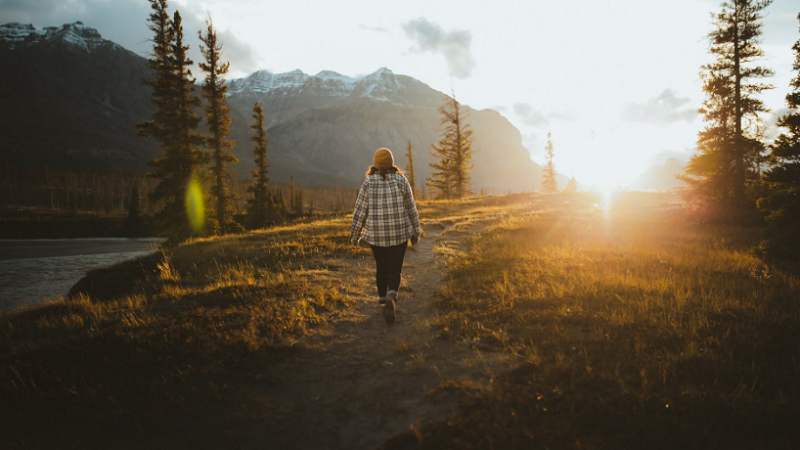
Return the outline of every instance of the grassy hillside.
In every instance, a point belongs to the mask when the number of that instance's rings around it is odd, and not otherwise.
[[[698,225],[666,196],[630,193],[616,199],[609,210],[580,204],[532,211],[502,221],[467,239],[467,251],[451,258],[450,280],[441,290],[436,304],[440,314],[432,325],[441,338],[516,356],[517,366],[499,375],[492,384],[446,383],[441,389],[462,389],[470,393],[456,414],[394,441],[388,448],[419,448],[588,449],[613,448],[671,449],[794,448],[800,444],[800,319],[800,282],[796,269],[771,266],[749,252],[760,239],[759,229]]]
[[[349,217],[301,223],[237,236],[198,240],[171,250],[91,273],[74,287],[71,298],[0,314],[0,432],[16,448],[371,448],[385,441],[385,448],[790,448],[800,438],[793,425],[799,421],[800,327],[800,281],[797,268],[779,267],[758,259],[748,251],[761,237],[758,228],[712,227],[689,218],[672,196],[629,193],[606,210],[595,196],[510,196],[419,205],[427,237],[408,254],[397,325],[387,328],[375,309],[370,249],[348,246]]]

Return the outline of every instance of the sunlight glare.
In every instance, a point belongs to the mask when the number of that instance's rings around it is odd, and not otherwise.
[[[205,209],[202,182],[196,175],[191,181],[187,189],[185,203],[186,211],[189,222],[193,230],[198,233],[203,229],[205,216]]]

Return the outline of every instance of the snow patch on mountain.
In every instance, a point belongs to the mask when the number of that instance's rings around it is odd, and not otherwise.
[[[96,29],[85,26],[82,22],[78,21],[70,24],[65,24],[60,27],[48,27],[38,30],[31,24],[9,23],[0,26],[0,44],[4,44],[11,49],[22,48],[44,42],[65,42],[90,53],[101,46],[109,44],[118,45],[104,39]]]
[[[417,91],[421,93],[430,89],[427,85],[409,76],[395,74],[384,66],[373,73],[360,77],[351,77],[329,70],[324,70],[314,75],[308,75],[298,69],[291,72],[274,74],[266,70],[260,70],[246,77],[228,81],[229,95],[233,96],[248,93],[264,96],[282,96],[304,94],[326,97],[363,97],[403,105],[408,104],[406,93]]]

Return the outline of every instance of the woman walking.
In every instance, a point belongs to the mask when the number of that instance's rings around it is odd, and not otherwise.
[[[401,278],[402,266],[409,239],[413,246],[418,242],[421,234],[419,219],[411,187],[399,168],[394,165],[393,155],[389,149],[381,148],[374,154],[374,160],[367,173],[367,177],[360,188],[354,211],[350,239],[351,243],[356,246],[362,238],[370,244],[376,263],[376,279],[381,313],[387,323],[393,323],[395,319],[395,309]]]

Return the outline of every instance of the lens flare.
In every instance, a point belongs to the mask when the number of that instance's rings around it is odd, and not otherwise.
[[[205,215],[205,211],[203,189],[202,183],[198,177],[194,176],[190,182],[186,194],[185,205],[187,215],[190,225],[195,233],[199,233],[203,230]]]

